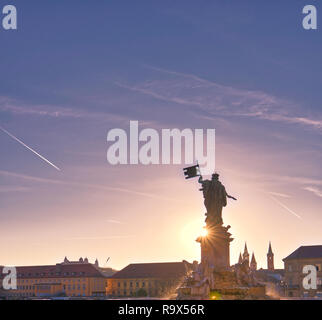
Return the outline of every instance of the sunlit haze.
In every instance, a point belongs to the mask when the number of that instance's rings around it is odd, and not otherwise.
[[[19,8],[23,13],[20,30],[9,35],[1,32],[0,126],[17,139],[0,130],[0,265],[41,265],[59,263],[67,256],[71,261],[86,256],[92,263],[97,257],[101,266],[120,269],[133,262],[200,261],[200,244],[194,240],[204,233],[205,208],[197,179],[184,180],[182,165],[112,165],[107,162],[107,132],[114,127],[129,131],[129,120],[138,120],[140,129],[187,128],[216,128],[216,170],[228,193],[234,197],[223,210],[223,219],[234,239],[231,243],[231,263],[236,263],[246,241],[250,253],[254,252],[259,268],[266,268],[266,254],[271,240],[277,269],[283,267],[282,259],[301,245],[321,244],[322,164],[321,140],[322,128],[321,33],[306,33],[298,20],[303,1],[294,1],[293,6],[266,1],[236,4],[236,10],[228,10],[225,3],[207,1],[201,5],[196,1],[133,1],[125,7],[117,1],[77,2],[20,1]],[[35,10],[36,2],[43,15],[38,15]]]

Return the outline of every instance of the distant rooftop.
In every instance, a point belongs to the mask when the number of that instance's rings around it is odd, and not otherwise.
[[[25,266],[16,266],[17,274],[18,278],[42,278],[81,277],[106,277],[113,273],[113,271],[109,272],[105,272],[108,270],[100,270],[97,258],[94,264],[89,263],[87,258],[83,259],[81,258],[77,261],[70,261],[65,257],[64,261],[55,265],[47,265]],[[3,267],[0,267],[0,280],[5,276],[1,272]]]
[[[301,259],[318,258],[322,258],[322,245],[315,245],[311,246],[302,246],[295,250],[295,251],[285,258],[282,260],[285,261],[295,259]]]
[[[182,276],[186,274],[189,268],[187,262],[167,262],[163,263],[145,263],[131,264],[126,267],[113,275],[111,278],[118,279],[124,279],[147,278],[176,278]]]

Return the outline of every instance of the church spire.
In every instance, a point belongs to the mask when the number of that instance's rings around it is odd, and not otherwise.
[[[270,241],[269,243],[269,247],[267,255],[267,269],[271,271],[275,270],[274,269],[274,254],[272,250],[271,243]]]
[[[243,262],[247,261],[247,265],[249,266],[249,255],[247,247],[247,243],[245,241],[245,244],[243,256]]]
[[[238,264],[241,264],[243,261],[241,252],[239,256]]]
[[[273,254],[271,245],[271,241],[270,240],[269,245],[268,254]]]
[[[253,251],[251,259],[250,268],[252,271],[256,271],[257,269],[257,264],[254,253]]]
[[[248,255],[247,243],[245,241],[244,254],[244,255],[247,254]]]

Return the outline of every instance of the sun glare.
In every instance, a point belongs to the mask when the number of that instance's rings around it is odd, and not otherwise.
[[[183,242],[185,243],[189,242],[189,244],[190,246],[192,241],[193,242],[199,237],[202,235],[202,231],[206,229],[202,228],[204,227],[204,223],[201,218],[197,220],[192,220],[183,227],[181,231],[181,237]]]
[[[201,232],[201,236],[203,237],[206,237],[208,234],[208,230],[204,228],[203,229]]]

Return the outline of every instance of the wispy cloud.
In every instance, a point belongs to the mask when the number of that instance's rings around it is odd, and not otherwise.
[[[108,223],[117,224],[122,224],[122,222],[117,220],[109,219],[107,221]]]
[[[90,188],[114,192],[120,192],[150,198],[154,198],[154,199],[171,201],[172,199],[154,194],[142,192],[137,191],[124,188],[112,187],[106,186],[104,185],[92,184],[77,182],[68,181],[53,179],[42,178],[33,176],[26,175],[12,172],[0,170],[0,175],[8,177],[30,181],[40,183],[59,185],[75,187],[82,188]]]
[[[322,198],[322,190],[319,189],[314,187],[311,187],[307,186],[309,187],[304,187],[303,189],[313,193],[314,194],[319,197]]]
[[[64,108],[56,106],[42,105],[30,105],[5,97],[0,97],[0,111],[12,113],[18,115],[30,115],[43,116],[59,118],[60,117],[66,117],[79,118],[90,115],[83,112],[78,112],[70,108]]]
[[[64,240],[105,240],[118,239],[129,238],[136,237],[133,235],[116,235],[114,236],[100,236],[86,237],[80,236],[82,237],[73,237],[67,238]]]
[[[104,120],[105,121],[122,122],[127,121],[130,119],[124,115],[120,115],[108,112],[96,112],[92,110],[90,111],[85,110],[78,107],[64,107],[53,105],[41,104],[36,105],[26,104],[22,102],[12,99],[5,97],[0,97],[0,111],[4,112],[8,112],[15,115],[19,116],[23,116],[27,115],[41,117],[47,117],[60,119],[61,118],[84,119]]]
[[[208,117],[229,116],[255,118],[272,121],[303,125],[322,132],[322,118],[311,118],[302,114],[303,108],[290,101],[259,91],[240,89],[222,85],[199,77],[192,74],[188,74],[152,67],[148,68],[163,73],[168,74],[169,78],[158,80],[153,80],[133,85],[117,82],[115,84],[126,89],[150,96],[156,99],[178,104],[189,107],[194,107],[193,111],[195,112],[196,108],[208,114]]]
[[[5,186],[0,186],[0,193],[18,192],[26,192],[30,190],[30,188],[22,187],[17,187],[19,186],[15,187]]]
[[[286,198],[290,198],[290,196],[282,193],[272,192],[268,192],[268,194],[279,197]]]

